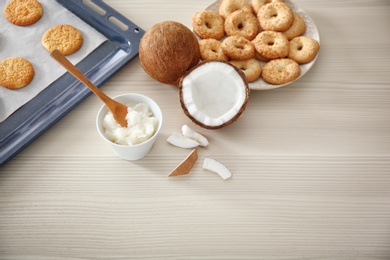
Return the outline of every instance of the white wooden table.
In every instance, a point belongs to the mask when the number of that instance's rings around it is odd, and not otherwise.
[[[130,162],[119,159],[96,132],[95,117],[102,102],[92,95],[0,169],[0,259],[280,259],[390,259],[390,2],[386,0],[360,1],[327,1],[295,0],[315,21],[321,36],[321,52],[314,67],[300,80],[289,86],[272,90],[251,92],[248,107],[243,115],[235,124],[220,130],[204,130],[192,124],[181,110],[176,88],[153,81],[143,70],[137,58],[123,68],[101,87],[108,95],[113,96],[128,92],[137,92],[149,96],[158,102],[163,111],[164,121],[161,133],[151,153],[142,161]],[[107,3],[147,31],[154,23],[173,19],[190,27],[193,13],[207,7],[212,1],[106,0]],[[182,124],[188,124],[209,138],[210,146],[199,150],[199,160],[189,175],[170,179],[166,176],[190,151],[170,146],[165,140],[171,132],[179,131]],[[233,173],[233,179],[224,181],[216,175],[201,168],[204,157],[211,157],[224,163]]]

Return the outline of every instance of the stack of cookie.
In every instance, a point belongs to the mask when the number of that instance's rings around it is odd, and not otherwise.
[[[22,57],[10,57],[0,61],[0,86],[10,89],[17,89],[25,87],[33,80],[35,72],[33,66],[30,61]],[[42,45],[49,51],[56,49],[60,51],[64,55],[72,54],[81,48],[83,41],[82,33],[77,29],[69,25],[56,25],[47,30],[42,37]],[[6,5],[4,12],[5,18],[11,23],[17,26],[29,26],[39,21],[43,14],[43,6],[36,0],[11,0]]]
[[[279,85],[294,81],[301,73],[299,64],[309,63],[315,58],[319,50],[319,43],[311,38],[303,35],[306,30],[306,23],[299,14],[294,12],[283,0],[252,0],[251,4],[246,0],[223,0],[219,6],[218,13],[208,10],[195,13],[192,19],[193,31],[201,38],[199,42],[202,60],[221,60],[228,61],[243,71],[249,82],[254,82],[261,78],[268,83]],[[264,63],[263,68],[260,62]]]

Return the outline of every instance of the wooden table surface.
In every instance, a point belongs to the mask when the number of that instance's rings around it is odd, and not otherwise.
[[[315,22],[321,35],[321,51],[316,63],[304,77],[289,86],[267,91],[252,91],[247,109],[235,124],[220,130],[204,130],[191,123],[181,110],[176,87],[155,82],[143,71],[137,58],[128,64],[103,85],[102,89],[110,96],[131,92],[144,94],[154,99],[162,108],[164,119],[162,130],[151,153],[143,160],[132,162],[119,159],[97,133],[94,120],[102,101],[92,95],[0,169],[0,259],[322,259],[390,259],[390,2],[386,0],[359,1],[347,0],[343,1],[295,0],[296,4],[303,8]],[[166,20],[174,20],[191,27],[191,15],[213,3],[209,0],[183,1],[106,0],[107,3],[147,31],[155,23]],[[189,151],[171,146],[165,141],[169,134],[179,131],[183,123],[189,125],[209,138],[209,147],[199,149],[199,158],[190,175],[172,178],[166,176],[188,155]],[[232,179],[224,181],[217,175],[202,169],[204,157],[211,157],[224,163],[233,173]]]

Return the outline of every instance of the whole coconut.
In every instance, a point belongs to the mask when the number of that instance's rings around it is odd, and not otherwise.
[[[181,78],[186,72],[199,63],[200,57],[200,51],[198,41],[193,32],[181,23],[170,21],[166,21],[156,24],[145,33],[140,42],[139,55],[141,65],[147,74],[158,81],[166,84],[177,85]]]

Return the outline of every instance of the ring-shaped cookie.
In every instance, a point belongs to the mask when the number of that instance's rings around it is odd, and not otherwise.
[[[267,83],[278,85],[285,84],[289,82],[293,81],[299,77],[300,73],[300,68],[299,64],[292,60],[285,58],[280,59],[275,59],[270,61],[264,65],[262,73],[262,77]]]
[[[289,52],[289,42],[285,36],[281,32],[267,31],[263,31],[256,36],[256,38],[252,42],[254,45],[257,52],[262,56],[268,59],[272,59],[281,58],[288,56]]]
[[[192,19],[192,24],[194,32],[198,35],[203,39],[207,39],[212,38],[219,40],[225,35],[224,26],[224,19],[218,14],[212,11],[207,10],[203,10],[203,11],[195,13]]]
[[[276,2],[284,2],[284,0],[253,0],[251,1],[252,5],[253,13],[257,15],[261,7],[265,5],[266,4]]]
[[[281,2],[271,3],[265,5],[261,7],[257,15],[258,19],[259,19],[260,27],[264,30],[276,31],[281,32],[286,31],[292,25],[294,18],[292,9],[286,4]]]
[[[306,30],[306,24],[302,17],[298,14],[293,12],[294,18],[292,25],[290,26],[291,27],[282,33],[287,37],[288,40],[290,40],[296,37],[300,36],[304,34]]]
[[[230,14],[226,19],[224,24],[225,30],[227,35],[231,36],[235,35],[239,35],[244,37],[249,40],[253,40],[256,36],[258,33],[258,22],[256,17],[251,13],[242,10],[238,10]]]
[[[221,47],[221,42],[215,39],[209,38],[211,39],[204,39],[200,41],[199,42],[199,43],[201,58],[203,61],[208,60],[221,60],[228,61],[228,57],[223,51]]]
[[[308,63],[309,62],[313,60],[316,56],[318,52],[320,47],[317,41],[312,38],[305,36],[300,36],[295,38],[290,41],[290,48],[288,58],[289,58],[295,61],[300,64]]]
[[[255,59],[253,57],[252,59],[244,60],[234,60],[230,61],[231,64],[242,70],[246,77],[248,81],[249,82],[253,82],[257,80],[260,77],[262,70],[260,63]]]
[[[229,36],[222,42],[221,46],[222,48],[224,53],[233,60],[246,60],[251,58],[254,57],[255,51],[255,49],[253,45],[250,41],[245,38],[241,36]]]
[[[227,16],[235,11],[239,10],[243,10],[248,12],[252,12],[252,8],[250,4],[245,0],[223,0],[219,7],[219,13],[225,20],[227,17]]]
[[[255,54],[254,57],[258,60],[263,62],[267,62],[271,59],[269,59],[265,57],[260,54],[255,50]]]

